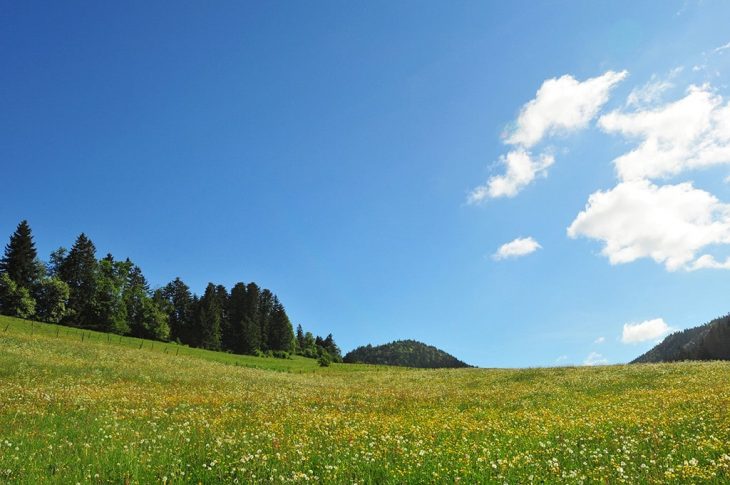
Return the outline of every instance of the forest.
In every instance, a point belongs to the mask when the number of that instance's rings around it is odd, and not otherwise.
[[[296,354],[318,359],[321,365],[342,361],[341,352],[331,334],[324,338],[305,331],[300,324],[295,331],[283,304],[273,292],[254,283],[237,282],[229,291],[224,285],[209,283],[201,296],[193,293],[188,285],[178,277],[164,286],[152,289],[141,269],[128,258],[120,260],[109,254],[98,260],[95,245],[86,234],[81,233],[70,249],[59,247],[50,254],[48,261],[41,260],[38,256],[30,225],[23,219],[11,236],[0,264],[0,314],[21,318],[155,340],[175,342],[188,346],[240,354],[263,355],[284,358]]]

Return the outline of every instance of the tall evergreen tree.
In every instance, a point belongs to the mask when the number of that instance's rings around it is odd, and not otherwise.
[[[60,269],[63,262],[67,256],[68,250],[63,247],[59,247],[50,254],[49,261],[47,267],[48,277],[60,277]]]
[[[7,273],[10,278],[20,287],[30,289],[33,285],[41,276],[37,260],[37,254],[31,230],[26,220],[22,220],[18,225],[15,232],[11,235],[9,243],[6,245],[4,255],[0,262],[0,273]]]
[[[70,292],[68,308],[68,312],[65,321],[73,325],[86,326],[91,326],[96,324],[95,320],[97,316],[95,300],[97,291],[98,265],[96,258],[96,249],[93,243],[83,232],[77,239],[70,251],[60,264],[58,273],[60,277],[69,287]]]
[[[242,324],[242,353],[251,354],[262,349],[262,340],[259,303],[260,301],[261,290],[255,283],[251,282],[246,287],[246,296],[244,308],[244,318]]]
[[[234,353],[247,353],[248,347],[246,340],[245,326],[247,294],[246,284],[239,282],[234,285],[231,290],[229,300],[229,325],[228,332],[224,332],[224,340],[228,340],[226,344]]]
[[[191,345],[195,345],[195,329],[193,315],[193,297],[189,287],[178,277],[156,292],[167,303],[164,307],[168,316],[171,335],[170,338],[185,344]]]
[[[294,334],[292,326],[283,306],[275,297],[269,325],[268,344],[270,350],[281,350],[289,352],[293,351],[294,341]]]
[[[220,306],[221,324],[221,349],[229,351],[233,351],[233,347],[235,338],[232,329],[229,315],[230,297],[226,288],[222,285],[216,285],[216,296]]]
[[[257,314],[260,333],[260,346],[261,350],[273,350],[269,345],[270,340],[269,333],[269,328],[274,309],[275,300],[276,296],[268,289],[264,289],[259,293],[258,310]]]
[[[200,346],[210,350],[219,350],[221,347],[221,322],[222,310],[217,289],[213,283],[209,283],[198,305],[197,318],[198,327],[200,330]]]
[[[297,324],[296,335],[296,351],[299,353],[303,352],[305,348],[305,337],[303,329],[301,324]]]

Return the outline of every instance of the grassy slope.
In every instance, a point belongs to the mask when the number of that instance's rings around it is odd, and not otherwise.
[[[296,373],[323,371],[330,369],[322,369],[314,359],[310,359],[299,356],[294,356],[290,359],[280,359],[259,357],[198,349],[180,345],[130,337],[126,337],[64,326],[34,322],[0,315],[0,332],[6,332],[8,336],[21,335],[44,337],[48,337],[71,343],[78,342],[89,344],[100,344],[110,346],[184,357],[190,357],[237,366]],[[331,364],[339,370],[351,370],[373,369],[374,366],[347,366],[340,364]]]
[[[730,482],[730,363],[697,363],[577,368],[506,370],[466,369],[434,371],[343,365],[322,369],[304,358],[287,361],[235,356],[188,349],[174,356],[175,347],[130,340],[115,341],[100,333],[82,341],[80,331],[37,324],[0,318],[0,483],[144,483],[288,481],[421,483],[425,482],[502,483],[605,481],[612,483]]]

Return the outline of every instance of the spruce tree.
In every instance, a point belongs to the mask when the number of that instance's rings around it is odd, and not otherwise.
[[[263,289],[259,295],[257,313],[260,336],[260,346],[261,350],[273,350],[269,344],[271,340],[270,333],[270,324],[273,313],[276,296],[268,289]]]
[[[60,264],[58,271],[60,277],[69,287],[70,292],[67,316],[64,320],[69,324],[81,326],[91,326],[96,324],[95,320],[97,316],[95,299],[97,291],[98,265],[95,254],[96,250],[94,244],[83,232],[77,239],[70,251]]]
[[[232,351],[239,354],[246,353],[249,348],[248,342],[246,342],[246,314],[247,292],[246,285],[241,282],[234,284],[231,290],[229,300],[229,328],[227,333],[224,333],[224,340],[228,340],[227,344]]]
[[[5,249],[4,256],[0,261],[0,273],[6,273],[19,287],[23,288],[30,289],[33,285],[41,276],[37,260],[37,254],[31,230],[26,220],[22,220],[18,225],[15,232],[10,236],[10,240]]]
[[[224,285],[216,285],[216,297],[220,306],[221,325],[221,349],[229,351],[233,351],[233,343],[235,339],[232,331],[229,313],[229,301],[230,297]]]
[[[246,297],[244,315],[244,319],[242,323],[242,352],[248,354],[253,354],[258,350],[262,350],[262,340],[259,305],[261,292],[258,286],[253,282],[246,285]]]
[[[301,354],[304,351],[305,347],[305,337],[303,329],[301,324],[297,324],[296,335],[296,351]]]
[[[269,327],[268,344],[270,350],[279,350],[291,352],[294,344],[294,334],[291,322],[288,317],[282,304],[275,297]]]
[[[193,308],[193,297],[189,287],[178,277],[156,292],[166,303],[164,307],[168,316],[170,331],[170,338],[175,341],[190,345],[195,345],[195,332]],[[158,306],[161,306],[158,301]]]
[[[220,350],[221,346],[221,322],[222,310],[217,289],[213,283],[209,283],[202,298],[201,298],[198,306],[197,319],[198,326],[200,330],[200,347],[212,350]]]

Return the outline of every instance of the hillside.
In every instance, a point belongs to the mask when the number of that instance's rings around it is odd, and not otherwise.
[[[730,363],[693,363],[548,369],[447,369],[425,372],[404,368],[334,364],[322,369],[311,359],[266,359],[190,348],[0,317],[0,482],[12,484],[73,483],[393,483],[727,483],[730,478]]]
[[[401,340],[378,346],[367,345],[359,347],[348,353],[344,358],[344,362],[399,366],[419,368],[462,368],[470,366],[451,355],[435,347],[413,340]]]
[[[730,360],[730,315],[726,315],[700,326],[673,333],[653,348],[633,361],[631,363],[645,363],[670,362],[688,360]]]

